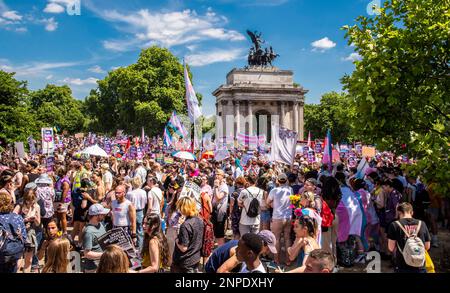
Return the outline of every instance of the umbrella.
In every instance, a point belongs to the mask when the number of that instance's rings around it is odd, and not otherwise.
[[[108,154],[101,148],[96,144],[97,145],[95,145],[88,147],[80,152],[80,154],[84,154],[92,156],[95,156],[108,157]]]
[[[214,158],[214,152],[212,151],[207,151],[202,154],[202,159],[210,159]]]
[[[183,151],[179,151],[172,153],[172,156],[180,159],[189,160],[196,160],[196,159],[195,155],[189,152]]]

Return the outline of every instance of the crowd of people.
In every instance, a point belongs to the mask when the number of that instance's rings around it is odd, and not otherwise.
[[[70,271],[69,251],[78,251],[82,254],[81,271],[87,273],[146,273],[169,272],[243,273],[256,272],[301,273],[314,272],[329,273],[366,261],[367,251],[378,251],[383,259],[390,260],[395,272],[425,272],[430,259],[427,250],[438,246],[438,222],[443,219],[448,226],[449,202],[434,191],[433,183],[426,186],[418,178],[403,173],[401,163],[372,158],[363,174],[358,174],[357,167],[350,167],[344,158],[330,169],[327,164],[309,163],[305,157],[298,155],[292,165],[269,162],[263,153],[256,152],[243,164],[244,151],[232,150],[231,156],[219,162],[199,155],[198,161],[175,159],[171,164],[155,160],[155,154],[164,152],[158,144],[152,145],[141,159],[122,159],[127,147],[119,146],[115,154],[105,158],[80,156],[76,154],[84,145],[81,140],[70,137],[55,152],[55,162],[53,168],[48,168],[45,155],[36,154],[21,158],[8,151],[2,152],[0,182],[0,272],[64,273]],[[133,268],[125,250],[117,245],[101,246],[98,239],[114,228],[121,228],[129,235],[140,259],[140,265]],[[202,189],[200,197],[181,196],[184,184],[189,181],[194,183]]]

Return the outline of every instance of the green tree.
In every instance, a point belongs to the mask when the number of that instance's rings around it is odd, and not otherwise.
[[[35,124],[35,118],[30,111],[28,100],[28,94],[27,83],[24,81],[19,81],[14,78],[15,73],[10,73],[0,70],[0,139],[5,142],[9,143],[17,141],[21,141],[25,142],[27,138],[30,134],[37,134]]]
[[[164,126],[174,109],[177,113],[186,114],[184,78],[182,65],[174,55],[167,49],[154,46],[142,51],[136,63],[110,72],[106,78],[98,82],[98,89],[92,91],[86,100],[86,108],[91,117],[90,129],[110,134],[117,129],[122,129],[131,134],[139,134],[143,125],[147,134],[154,135],[162,133]],[[198,94],[199,102],[202,96]]]
[[[353,125],[354,108],[352,106],[351,100],[348,94],[342,93],[331,92],[325,94],[322,96],[319,104],[306,104],[304,110],[305,128],[306,132],[310,131],[313,138],[324,138],[328,129],[331,130],[333,142],[351,142],[360,138],[354,134]]]
[[[450,190],[449,153],[450,114],[449,107],[450,72],[449,68],[450,52],[450,0],[387,0],[376,17],[358,17],[356,25],[343,27],[349,44],[354,44],[356,52],[361,56],[361,60],[355,62],[356,68],[352,74],[343,77],[342,82],[352,98],[357,111],[355,115],[356,130],[371,137],[380,149],[389,149],[408,154],[418,159],[418,163],[409,167],[410,173],[423,175],[423,179],[428,183],[434,181],[438,183],[437,191],[448,196]],[[406,148],[401,147],[406,143]]]
[[[82,102],[75,99],[72,95],[72,90],[66,85],[62,86],[48,85],[43,89],[30,93],[30,103],[37,121],[38,127],[50,127],[57,126],[61,131],[66,130],[72,134],[83,130],[84,122],[85,118],[82,112]]]

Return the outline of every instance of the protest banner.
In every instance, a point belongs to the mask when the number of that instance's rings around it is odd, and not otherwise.
[[[226,149],[219,149],[221,150],[216,150],[214,153],[214,160],[220,162],[218,161],[222,161],[230,157],[229,151]]]
[[[76,133],[75,136],[75,138],[84,138],[84,133]]]
[[[19,158],[25,158],[26,156],[26,155],[23,142],[16,142],[14,143],[17,154]]]
[[[131,269],[138,268],[141,266],[137,251],[134,246],[131,238],[129,234],[123,229],[119,227],[120,228],[114,228],[110,230],[106,233],[98,238],[98,242],[101,248],[104,250],[110,245],[116,245],[123,249],[126,253],[132,265]]]
[[[332,159],[333,163],[336,162],[340,162],[340,155],[338,150],[334,149],[332,151]]]
[[[376,153],[375,147],[373,147],[363,146],[362,149],[362,156],[365,157],[371,157],[369,158],[375,157]]]

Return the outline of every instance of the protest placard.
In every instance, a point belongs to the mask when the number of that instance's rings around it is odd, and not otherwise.
[[[76,133],[75,136],[75,138],[84,138],[84,133]]]
[[[375,157],[376,153],[376,151],[375,147],[373,147],[363,146],[362,149],[362,156],[365,157],[371,157],[369,158]]]
[[[53,170],[55,159],[53,155],[48,155],[50,156],[47,156],[46,162],[47,168],[47,172],[52,172]]]
[[[156,158],[155,158],[158,163],[162,164],[164,161],[164,154],[162,153],[157,153],[156,156]]]
[[[322,145],[320,143],[316,143],[314,149],[315,153],[321,153],[322,151]]]
[[[119,227],[120,228],[114,228],[110,230],[105,234],[98,238],[98,242],[101,248],[104,250],[110,245],[116,245],[123,249],[126,253],[132,265],[132,269],[141,267],[137,251],[134,247],[132,240],[129,234],[123,229]]]
[[[198,185],[193,182],[189,181],[186,181],[179,196],[179,200],[180,199],[184,197],[189,197],[193,198],[196,202],[201,204],[201,189]]]
[[[164,156],[164,163],[167,164],[173,164],[174,162],[174,158],[170,156]]]
[[[17,154],[19,158],[25,158],[26,156],[23,142],[15,142],[15,147]]]
[[[219,149],[214,152],[214,160],[220,162],[218,161],[222,161],[230,157],[229,151],[226,149]]]
[[[42,149],[43,154],[47,154],[55,152],[54,151],[55,146],[54,145],[53,128],[48,127],[46,128],[41,128]]]

